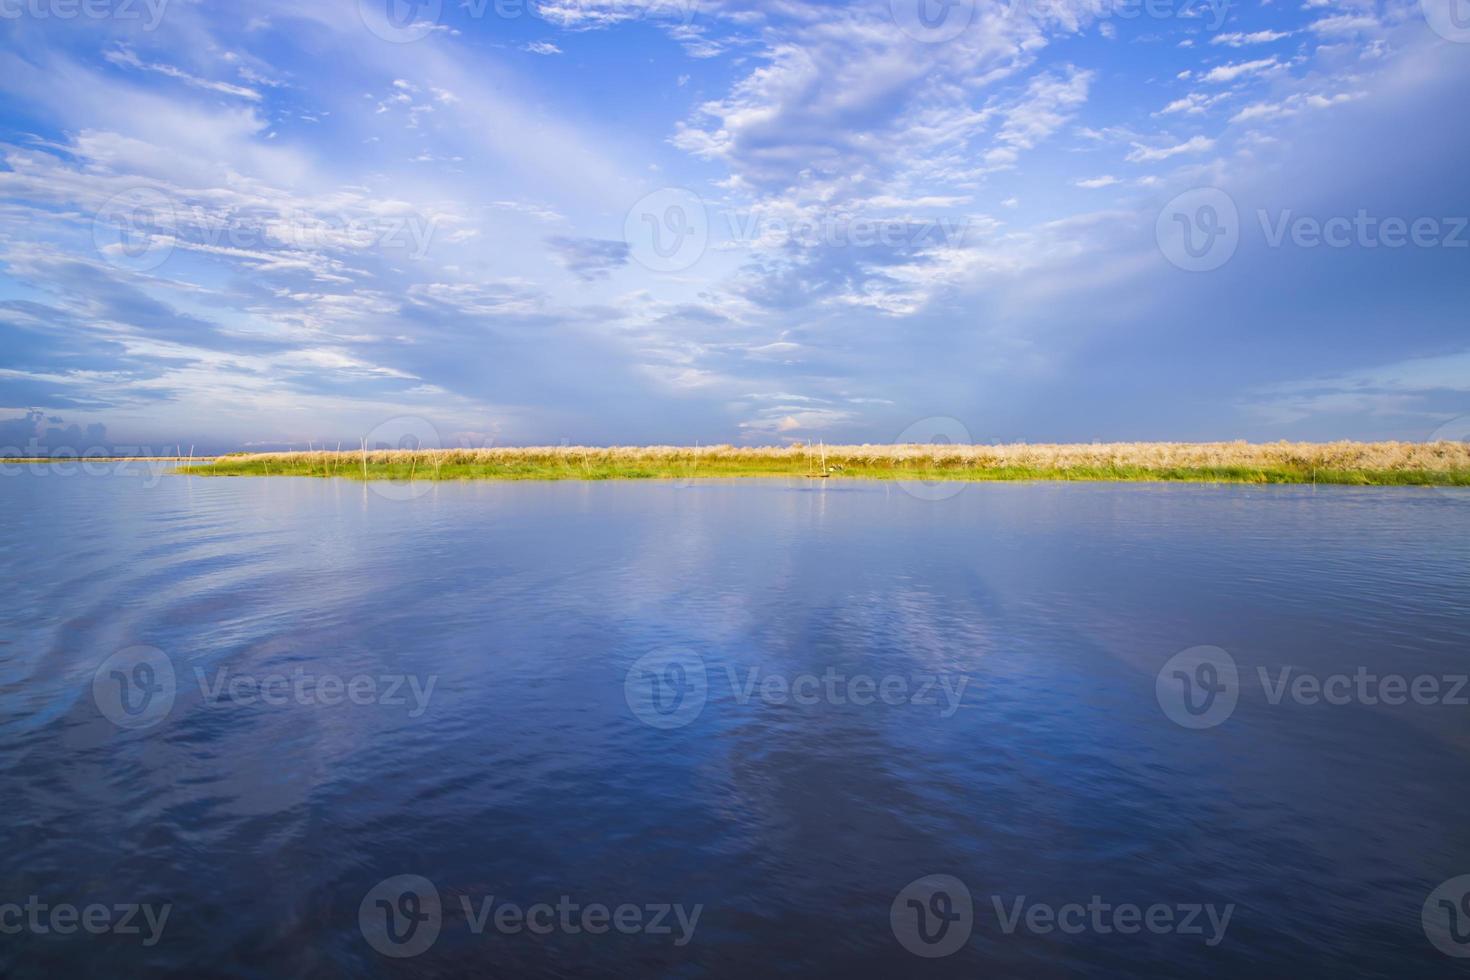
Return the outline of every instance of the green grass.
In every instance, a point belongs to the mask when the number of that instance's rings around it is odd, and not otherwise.
[[[312,453],[224,456],[212,463],[181,467],[176,472],[204,476],[290,476],[382,480],[514,480],[705,479],[765,477],[819,477],[822,465],[801,455],[727,455],[690,453],[682,457],[664,450],[639,456],[636,450],[610,451],[596,455],[529,450],[502,454],[494,458],[455,458],[456,454],[369,453],[365,461],[356,453]],[[1168,467],[1123,464],[1051,466],[984,465],[960,461],[936,465],[931,461],[861,458],[828,450],[827,466],[829,479],[887,479],[933,481],[1147,481],[1261,484],[1337,484],[1371,486],[1470,486],[1470,470],[1316,468],[1309,465]]]

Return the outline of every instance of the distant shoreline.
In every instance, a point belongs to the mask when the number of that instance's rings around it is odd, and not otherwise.
[[[375,480],[519,480],[698,479],[756,477],[860,478],[923,481],[1147,481],[1278,484],[1470,486],[1470,444],[1447,441],[1432,443],[1164,443],[956,445],[900,445],[749,447],[545,447],[425,450],[368,450],[231,454],[181,467],[175,472],[203,476],[301,476]]]

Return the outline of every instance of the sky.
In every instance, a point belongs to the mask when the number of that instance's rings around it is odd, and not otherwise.
[[[1470,435],[1470,0],[1117,0],[885,0],[841,4],[788,0],[256,0],[0,0],[0,445],[233,449],[374,445],[701,444],[1465,438]]]

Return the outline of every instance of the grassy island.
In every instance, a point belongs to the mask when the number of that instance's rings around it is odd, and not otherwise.
[[[1277,484],[1424,485],[1470,486],[1470,443],[1447,441],[1430,443],[1387,442],[1277,443],[1132,443],[1076,444],[788,446],[776,447],[583,447],[577,446],[424,450],[359,450],[233,454],[178,468],[181,473],[211,476],[295,476],[381,480],[516,480],[693,479],[747,477],[808,477],[817,479],[1182,481]]]

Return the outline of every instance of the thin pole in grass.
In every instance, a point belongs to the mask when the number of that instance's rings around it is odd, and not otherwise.
[[[365,446],[365,437],[360,439],[361,447],[361,456],[362,472],[364,481],[367,481],[367,458]]]

